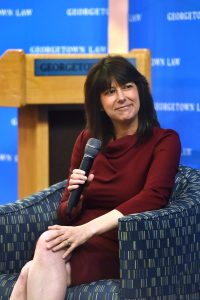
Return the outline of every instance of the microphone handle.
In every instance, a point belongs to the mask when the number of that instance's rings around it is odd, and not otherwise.
[[[69,196],[68,201],[67,214],[70,215],[72,211],[73,207],[75,207],[77,204],[83,191],[85,184],[80,184],[78,188],[72,191]],[[83,159],[82,160],[81,164],[79,168],[80,169],[85,171],[85,175],[88,176],[90,170],[94,159],[94,157],[88,155],[84,155]]]

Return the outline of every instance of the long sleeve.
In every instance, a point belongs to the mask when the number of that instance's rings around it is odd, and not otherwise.
[[[145,211],[159,209],[165,206],[167,203],[174,185],[175,176],[177,172],[179,164],[181,149],[180,141],[178,135],[174,131],[170,131],[168,134],[163,136],[155,147],[153,153],[152,160],[147,175],[144,185],[140,192],[115,208],[125,215]],[[145,162],[145,158],[140,160],[141,167]]]
[[[82,131],[78,136],[74,145],[71,157],[70,168],[68,176],[68,181],[70,177],[72,172],[75,168],[79,168],[83,156],[86,143],[87,143],[88,135],[87,131]],[[68,188],[67,190],[68,185],[68,183],[65,188],[65,190],[59,206],[58,211],[59,221],[60,219],[61,224],[65,224],[68,222],[67,217],[67,208],[69,193]]]

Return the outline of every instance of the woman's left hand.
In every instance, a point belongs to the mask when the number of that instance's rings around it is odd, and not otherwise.
[[[52,251],[58,251],[66,248],[66,251],[63,256],[64,260],[69,254],[71,254],[74,249],[84,243],[93,236],[92,231],[88,225],[86,224],[78,226],[63,226],[57,225],[49,226],[48,229],[53,231],[52,232],[47,240],[47,247],[48,249],[52,249]]]

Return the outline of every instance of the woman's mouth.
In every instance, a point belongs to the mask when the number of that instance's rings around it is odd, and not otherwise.
[[[122,110],[127,108],[133,104],[126,104],[128,105],[124,105],[116,108],[115,110]]]

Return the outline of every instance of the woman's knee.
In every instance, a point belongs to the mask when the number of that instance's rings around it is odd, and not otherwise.
[[[35,252],[34,259],[36,259],[38,258],[41,264],[49,263],[50,261],[55,259],[56,253],[55,253],[50,249],[47,248],[47,239],[51,233],[49,231],[45,231],[47,232],[42,233],[37,242]]]
[[[50,232],[46,231],[44,232],[40,235],[40,236],[37,241],[36,248],[37,249],[39,248],[40,250],[44,250],[42,249],[46,250],[46,240],[48,237],[49,233]]]

